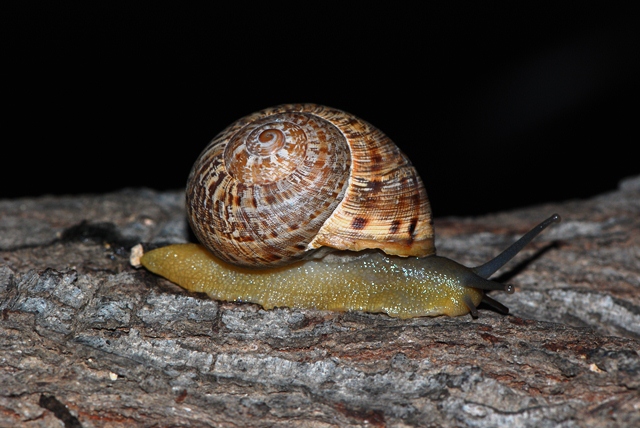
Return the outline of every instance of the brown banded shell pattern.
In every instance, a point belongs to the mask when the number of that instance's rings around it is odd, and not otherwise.
[[[238,120],[217,135],[204,150],[192,168],[187,187],[187,207],[190,224],[199,241],[220,258],[231,263],[252,267],[279,266],[304,257],[315,249],[325,246],[342,250],[381,249],[390,254],[423,256],[434,253],[430,208],[421,179],[407,158],[392,141],[376,128],[354,116],[339,110],[313,104],[291,104],[265,109]]]

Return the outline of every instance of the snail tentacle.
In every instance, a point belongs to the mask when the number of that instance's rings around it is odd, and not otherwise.
[[[470,313],[473,318],[478,318],[478,313],[477,308],[474,304],[472,300],[469,295],[463,295],[463,300],[465,304],[468,308]]]
[[[529,243],[546,228],[550,225],[561,221],[561,217],[557,214],[554,214],[533,228],[496,257],[488,262],[473,268],[472,269],[476,274],[484,278],[488,278],[500,268],[506,264],[510,260]]]
[[[485,294],[482,299],[482,302],[497,310],[499,312],[504,315],[507,315],[509,312],[509,308],[503,304],[496,300]]]

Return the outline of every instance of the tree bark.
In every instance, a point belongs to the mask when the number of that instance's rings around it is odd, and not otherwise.
[[[463,426],[486,427],[624,427],[640,425],[640,176],[623,181],[617,191],[590,199],[546,204],[475,218],[439,218],[435,220],[437,252],[467,265],[479,265],[494,256],[530,228],[556,211],[564,220],[548,229],[499,273],[497,279],[514,284],[515,294],[491,293],[511,310],[507,316],[481,306],[479,317],[395,319],[385,315],[354,312],[340,313],[284,308],[266,311],[256,305],[214,301],[188,292],[128,262],[133,245],[153,246],[192,240],[185,218],[182,192],[157,192],[146,189],[127,189],[111,194],[0,200],[0,427],[154,427],[158,426],[253,427]]]

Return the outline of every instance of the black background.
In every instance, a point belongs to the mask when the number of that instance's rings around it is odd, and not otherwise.
[[[435,216],[482,214],[547,202],[584,198],[614,189],[622,178],[640,173],[638,157],[638,77],[640,69],[638,37],[639,17],[625,3],[551,2],[516,2],[500,6],[485,2],[411,6],[367,3],[296,2],[285,5],[214,2],[202,10],[182,1],[169,8],[159,3],[99,2],[2,5],[3,52],[1,198],[106,192],[128,187],[148,187],[160,190],[183,188],[192,163],[207,142],[226,125],[244,115],[275,104],[291,102],[315,102],[347,110],[381,128],[410,156],[425,182]]]

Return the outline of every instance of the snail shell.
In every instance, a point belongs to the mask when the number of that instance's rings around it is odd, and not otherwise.
[[[189,222],[199,241],[218,257],[226,262],[247,267],[279,266],[310,256],[323,247],[339,250],[379,249],[388,254],[406,256],[425,256],[435,253],[431,211],[425,188],[417,172],[409,160],[383,132],[360,118],[340,110],[314,104],[288,104],[265,109],[237,120],[217,135],[202,152],[190,172],[186,195]]]

